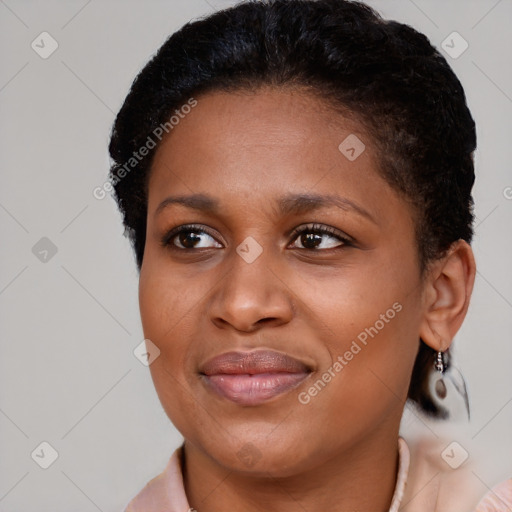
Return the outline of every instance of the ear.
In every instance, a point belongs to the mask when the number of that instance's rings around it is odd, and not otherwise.
[[[466,315],[474,283],[476,271],[476,266],[473,252],[469,244],[463,240],[454,242],[444,257],[434,262],[429,269],[424,288],[424,309],[422,322],[420,328],[420,337],[427,345],[437,351],[444,351],[448,349],[455,335],[459,329]]]

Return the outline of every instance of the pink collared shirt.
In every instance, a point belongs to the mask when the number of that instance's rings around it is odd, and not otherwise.
[[[428,464],[419,464],[414,473],[415,482],[410,481],[411,453],[405,439],[398,437],[399,464],[395,488],[389,512],[459,512],[512,512],[512,479],[508,479],[485,494],[485,495],[474,508],[475,495],[469,491],[469,487],[464,484],[460,486],[450,477],[444,478],[433,467],[434,478],[427,473],[432,467]],[[171,456],[163,472],[148,482],[145,486],[127,505],[124,512],[188,512],[193,511],[188,502],[184,487],[182,469],[183,446],[179,446]]]

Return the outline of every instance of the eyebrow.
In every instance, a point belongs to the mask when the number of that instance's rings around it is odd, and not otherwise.
[[[373,216],[366,210],[356,203],[346,198],[334,195],[302,194],[289,194],[278,199],[276,212],[284,215],[301,214],[324,208],[333,207],[337,207],[345,211],[352,211],[366,218],[376,224],[377,223]],[[176,204],[200,211],[213,214],[220,214],[220,202],[216,199],[204,194],[194,194],[186,196],[171,196],[162,201],[158,206],[155,212],[155,216],[159,215],[163,210],[171,205]]]

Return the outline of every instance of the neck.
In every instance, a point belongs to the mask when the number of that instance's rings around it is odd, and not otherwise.
[[[185,442],[184,455],[184,486],[191,507],[200,512],[219,512],[227,510],[243,510],[249,512],[265,510],[269,512],[295,512],[302,509],[309,512],[359,510],[388,512],[395,487],[398,468],[398,429],[390,433],[377,432],[370,438],[366,437],[343,452],[335,453],[320,466],[309,468],[292,476],[277,478],[271,475],[252,477],[218,465],[189,443]]]

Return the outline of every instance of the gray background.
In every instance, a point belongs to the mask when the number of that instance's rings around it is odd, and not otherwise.
[[[0,0],[0,127],[1,183],[0,194],[1,256],[0,277],[0,433],[0,511],[120,511],[150,478],[160,472],[181,440],[160,406],[147,368],[134,357],[133,350],[143,339],[137,303],[137,271],[113,198],[95,199],[91,191],[104,183],[108,169],[107,145],[110,127],[137,71],[172,32],[189,20],[234,2],[217,0],[118,1],[44,1]],[[446,57],[463,83],[478,129],[475,253],[479,270],[468,316],[456,339],[458,366],[465,375],[470,394],[473,416],[466,448],[471,453],[484,453],[477,477],[487,487],[512,475],[512,399],[511,344],[512,312],[511,232],[512,218],[511,128],[512,110],[511,32],[512,0],[376,0],[368,2],[385,16],[405,22],[425,33],[438,48],[450,33],[457,30],[470,46],[459,58]],[[50,33],[60,46],[49,58],[43,59],[30,46],[44,30]],[[45,440],[58,452],[58,459],[47,469],[42,469],[30,455]],[[404,428],[436,429],[414,417]],[[57,249],[56,254],[36,253],[48,247],[47,237]]]

